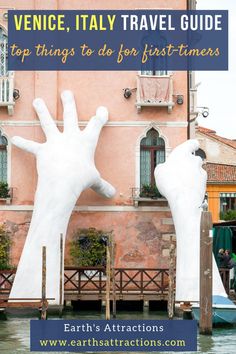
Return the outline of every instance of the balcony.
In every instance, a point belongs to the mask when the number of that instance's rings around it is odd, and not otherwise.
[[[136,106],[139,113],[143,107],[167,107],[169,113],[171,113],[174,105],[173,96],[173,79],[172,75],[157,76],[145,75],[137,75],[137,89]]]
[[[13,95],[14,91],[14,74],[15,73],[11,72],[6,76],[0,76],[0,107],[4,106],[7,107],[9,116],[14,114],[14,106],[15,104]]]
[[[157,204],[161,206],[167,206],[167,202],[165,198],[160,194],[156,187],[148,186],[144,186],[141,188],[132,188],[132,198],[135,208],[136,206],[137,208],[140,203],[143,205],[153,203]]]

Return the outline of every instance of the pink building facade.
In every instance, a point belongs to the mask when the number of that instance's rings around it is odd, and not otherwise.
[[[111,200],[105,200],[89,189],[82,194],[71,217],[67,235],[66,264],[70,264],[69,249],[70,240],[75,229],[93,227],[107,231],[112,231],[116,247],[115,266],[120,267],[168,267],[169,244],[170,236],[174,234],[174,226],[166,200],[142,195],[142,186],[153,185],[153,170],[155,165],[164,161],[174,147],[188,139],[189,101],[188,72],[182,72],[87,72],[30,72],[21,72],[9,73],[2,59],[0,78],[2,97],[0,94],[0,128],[1,136],[0,179],[7,182],[12,191],[12,199],[0,199],[0,222],[5,222],[12,235],[11,263],[16,266],[22,250],[32,214],[34,197],[37,180],[35,161],[33,156],[14,147],[10,140],[12,136],[17,135],[40,142],[44,142],[44,136],[31,103],[35,97],[43,97],[59,128],[63,130],[62,109],[60,98],[61,91],[68,89],[73,91],[76,99],[80,128],[84,127],[100,105],[107,106],[111,119],[103,129],[96,152],[96,164],[103,177],[115,186],[117,190],[115,198]],[[144,2],[140,0],[120,1],[85,0],[55,1],[47,2],[47,9],[144,9],[187,9],[187,0],[149,0]],[[3,44],[7,39],[7,12],[8,8],[23,9],[45,9],[45,2],[37,0],[15,1],[0,0],[0,40]],[[9,96],[4,98],[4,80],[8,79]],[[135,89],[127,100],[124,96],[125,88]],[[12,96],[17,94],[15,89],[19,90],[20,98],[14,101]],[[177,104],[177,98],[182,98],[183,104]],[[152,86],[144,84],[151,78]]]

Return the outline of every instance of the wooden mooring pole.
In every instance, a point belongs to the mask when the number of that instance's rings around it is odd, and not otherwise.
[[[212,218],[211,213],[206,211],[202,211],[201,217],[200,246],[200,315],[199,328],[200,334],[208,335],[212,335],[212,245],[213,241],[212,234]]]
[[[174,303],[175,303],[174,299],[175,299],[174,295],[175,277],[175,246],[172,241],[172,237],[171,236],[170,242],[171,242],[170,246],[169,261],[170,259],[169,266],[169,278],[168,297],[168,317],[169,319],[173,319],[174,315]]]
[[[115,256],[115,248],[114,241],[111,235],[111,255],[112,273],[111,271],[112,275],[112,312],[113,318],[116,318],[116,290],[115,273],[115,266],[114,262]]]
[[[106,320],[110,320],[110,297],[111,279],[111,264],[110,245],[110,235],[108,236],[106,247]]]
[[[46,320],[47,316],[47,308],[46,291],[46,248],[44,245],[42,248],[42,299],[41,314],[41,318],[42,320]]]
[[[60,310],[59,308],[60,317],[61,317],[63,309],[63,288],[64,284],[63,279],[64,272],[63,255],[63,234],[60,234],[60,287],[59,300]]]

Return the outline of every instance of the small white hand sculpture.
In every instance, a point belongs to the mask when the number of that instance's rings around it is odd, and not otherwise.
[[[200,148],[198,140],[188,140],[174,149],[165,163],[157,166],[155,170],[155,178],[157,187],[162,195],[167,199],[171,210],[176,232],[177,244],[176,284],[176,301],[199,301],[199,281],[200,233],[201,206],[204,198],[206,187],[207,175],[206,171],[202,168],[202,159],[193,153]],[[213,294],[226,296],[225,292],[215,261],[213,256]]]
[[[73,95],[70,91],[64,91],[61,96],[64,109],[64,129],[63,134],[58,130],[42,99],[35,99],[33,103],[46,137],[46,142],[42,144],[17,137],[12,137],[12,143],[20,148],[32,153],[36,156],[37,163],[38,181],[32,218],[31,223],[12,288],[10,298],[41,298],[42,258],[42,245],[47,247],[47,272],[46,297],[55,298],[54,304],[59,304],[60,274],[60,234],[64,235],[64,242],[69,219],[77,200],[82,192],[87,188],[91,188],[103,196],[110,198],[115,195],[114,187],[102,179],[94,164],[94,155],[101,129],[108,120],[108,110],[104,107],[98,107],[96,116],[91,119],[84,130],[80,131],[77,118],[76,106]]]

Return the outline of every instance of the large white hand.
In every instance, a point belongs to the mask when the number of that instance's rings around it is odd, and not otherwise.
[[[42,246],[47,246],[47,297],[55,298],[54,304],[59,302],[60,263],[59,242],[61,232],[65,238],[68,222],[75,204],[81,192],[90,187],[103,196],[110,198],[115,195],[114,187],[102,179],[95,166],[94,155],[101,129],[108,120],[108,110],[104,107],[99,107],[96,112],[96,116],[92,117],[84,130],[79,131],[76,107],[73,95],[70,91],[64,91],[61,96],[64,109],[64,130],[62,134],[57,128],[43,100],[35,99],[33,103],[46,137],[46,142],[41,144],[18,137],[12,137],[12,143],[36,156],[37,163],[38,181],[33,214],[29,231],[18,267],[10,298],[39,298],[41,294],[41,269],[42,265],[41,256]]]
[[[101,129],[108,119],[108,111],[104,106],[97,109],[96,116],[92,118],[84,130],[80,131],[78,124],[75,101],[73,95],[70,91],[64,91],[61,96],[64,108],[64,129],[63,134],[58,130],[43,100],[41,99],[35,99],[33,104],[40,120],[42,128],[46,136],[47,141],[43,144],[41,144],[18,137],[12,137],[12,143],[21,148],[36,155],[37,160],[38,182],[43,184],[46,183],[44,187],[51,191],[51,187],[55,189],[62,186],[70,192],[72,198],[73,194],[77,199],[82,190],[90,187],[108,198],[114,196],[116,190],[101,178],[94,164],[94,154]],[[68,195],[66,199],[72,199]]]
[[[202,161],[200,157],[194,155],[194,152],[199,149],[199,142],[196,140],[188,140],[174,149],[165,163],[157,166],[155,170],[155,177],[157,186],[161,194],[166,197],[170,206],[176,231],[177,245],[176,282],[176,301],[199,301],[199,268],[200,246],[200,231],[201,205],[205,195],[207,176],[206,172],[202,167]],[[226,296],[225,291],[214,260],[213,258],[213,294]]]

